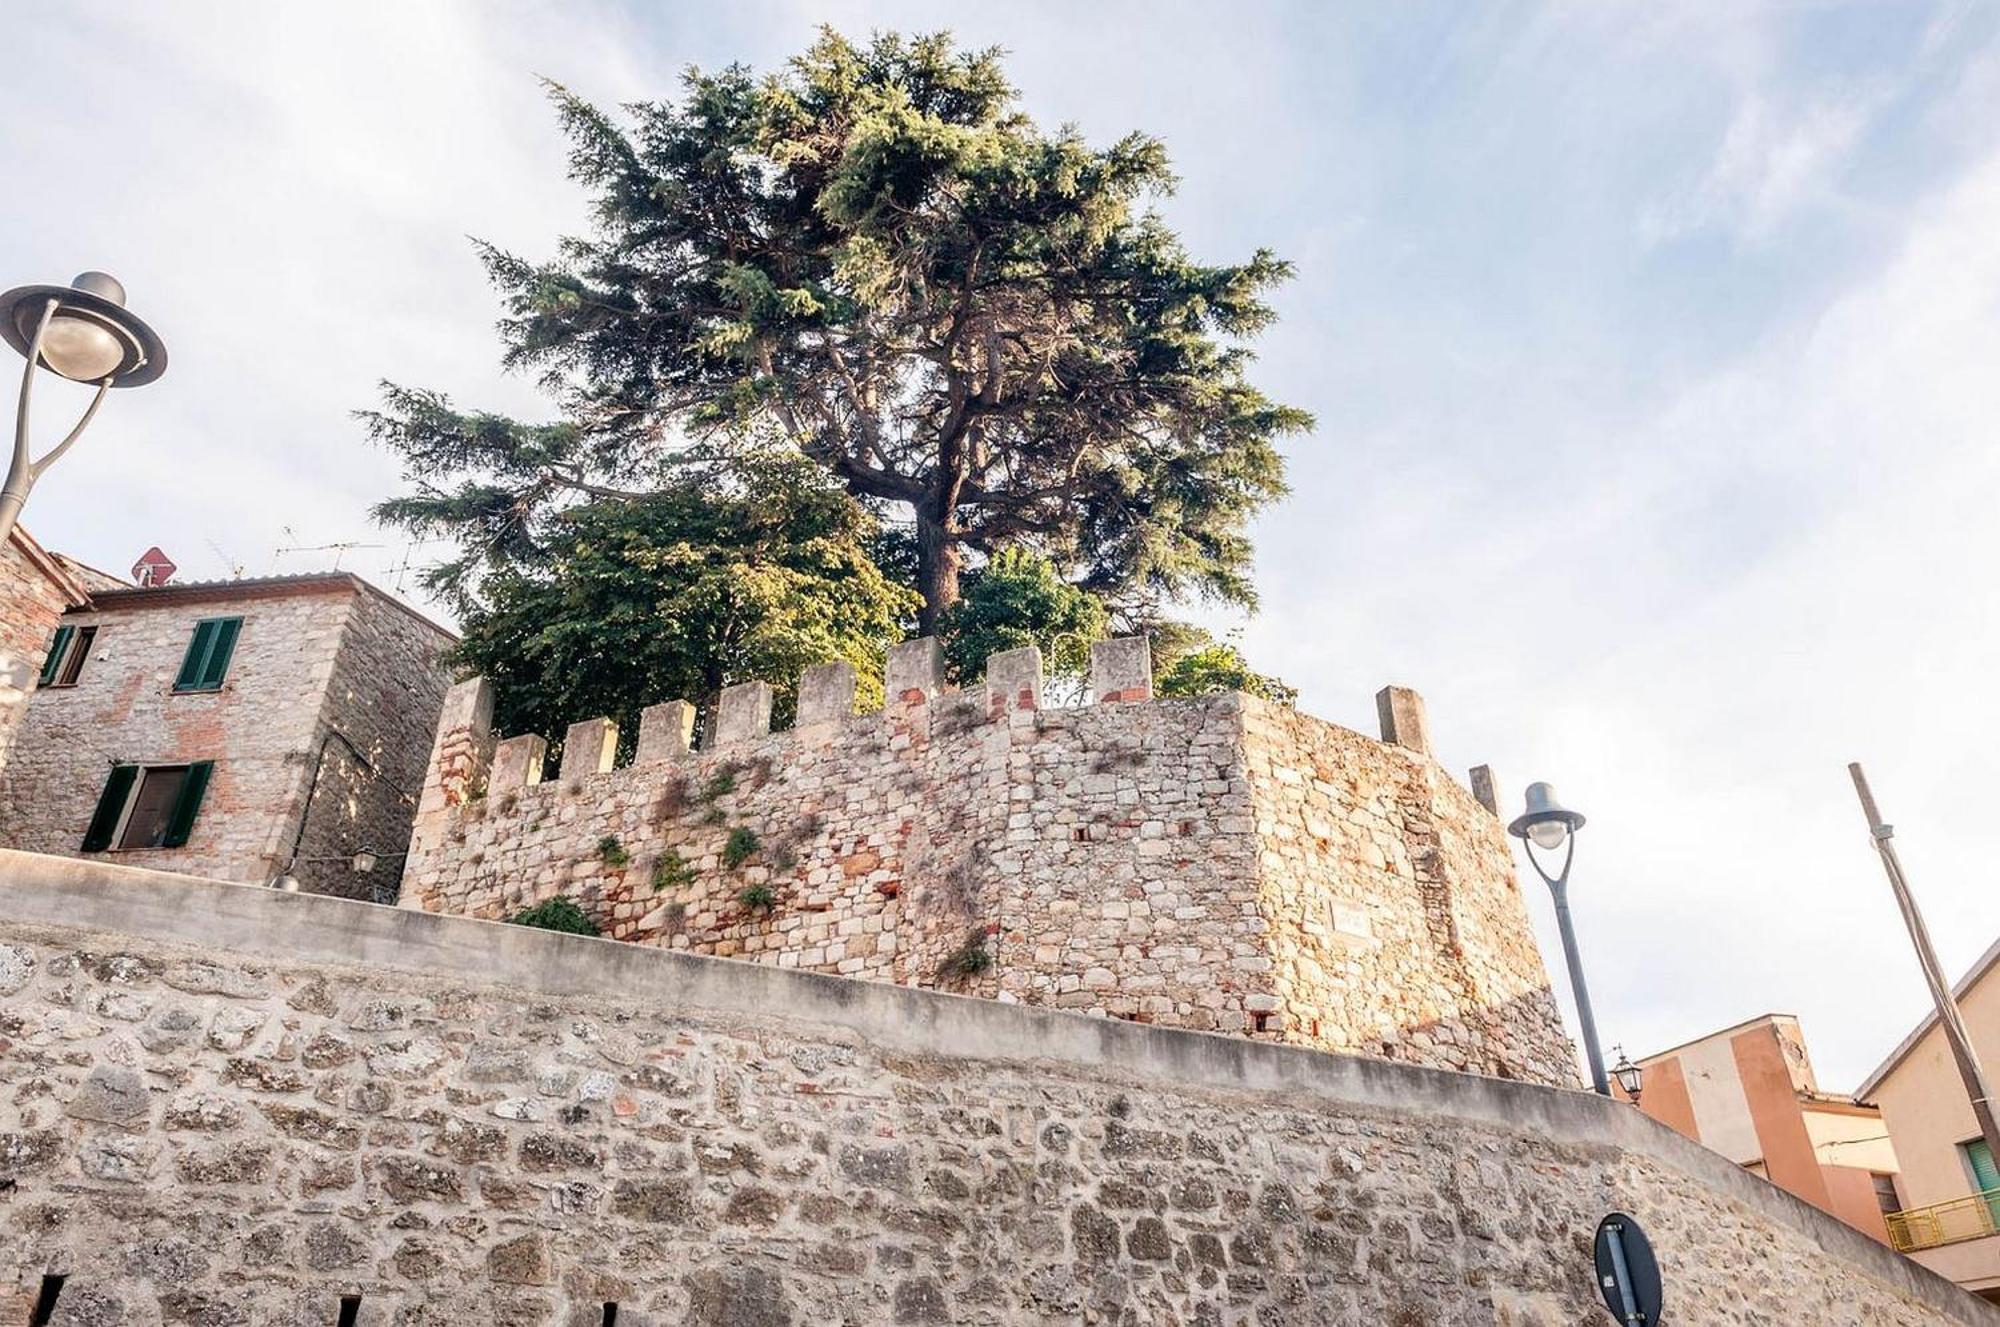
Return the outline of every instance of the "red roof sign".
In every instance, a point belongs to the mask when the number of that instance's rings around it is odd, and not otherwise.
[[[159,547],[153,546],[141,555],[130,570],[135,583],[140,586],[158,586],[166,584],[177,570],[177,566]]]

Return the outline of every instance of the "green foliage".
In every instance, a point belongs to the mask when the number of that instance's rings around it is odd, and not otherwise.
[[[614,868],[622,868],[630,864],[630,854],[616,835],[605,835],[599,839],[597,846],[598,855],[604,863]]]
[[[774,906],[776,899],[775,892],[767,885],[761,883],[745,887],[737,895],[737,900],[744,907],[755,910],[766,910]]]
[[[938,981],[950,981],[965,980],[989,970],[995,961],[983,931],[976,929],[969,933],[959,948],[943,960],[938,970]]]
[[[944,654],[954,677],[964,683],[978,678],[991,654],[1033,645],[1041,647],[1047,668],[1052,674],[1079,675],[1088,671],[1089,646],[1107,633],[1107,612],[1098,597],[1066,582],[1049,559],[1022,547],[997,552],[984,566],[966,574],[961,597],[940,618]]]
[[[591,936],[599,935],[599,929],[575,900],[567,896],[558,895],[518,912],[507,920],[512,924],[558,932]]]
[[[720,854],[725,867],[734,870],[756,853],[760,845],[760,839],[756,832],[746,827],[739,826],[732,829]]]
[[[1225,691],[1239,691],[1286,706],[1295,705],[1298,690],[1275,677],[1253,671],[1235,643],[1210,641],[1172,659],[1159,673],[1155,687],[1156,694],[1168,697],[1193,697]]]
[[[764,458],[737,462],[704,477],[685,471],[644,499],[596,498],[545,523],[534,561],[517,560],[493,572],[463,618],[457,664],[493,678],[497,724],[507,732],[557,732],[575,719],[609,714],[628,743],[637,737],[640,710],[664,698],[685,697],[709,705],[725,682],[751,676],[782,686],[815,662],[841,657],[855,664],[864,696],[879,697],[881,663],[889,645],[901,639],[915,596],[885,580],[862,549],[874,519],[808,464]]]
[[[654,893],[687,887],[694,883],[695,873],[691,865],[675,850],[668,849],[655,861],[651,875],[651,886]]]
[[[725,765],[717,770],[705,784],[701,792],[701,801],[712,802],[735,791],[737,770],[731,766]]]
[[[1248,340],[1273,320],[1267,296],[1292,270],[1267,250],[1219,267],[1194,261],[1155,208],[1174,182],[1162,144],[1138,132],[1094,148],[1074,128],[1044,131],[1023,115],[995,50],[958,50],[948,36],[880,35],[862,46],[827,31],[780,72],[762,79],[740,66],[688,73],[681,98],[629,106],[621,120],[554,86],[550,91],[571,145],[571,175],[591,194],[593,233],[563,240],[553,261],[535,262],[485,246],[481,252],[506,305],[504,363],[539,375],[562,417],[544,425],[455,409],[437,393],[386,386],[382,409],[364,415],[372,436],[399,454],[418,491],[381,505],[383,519],[459,544],[433,584],[468,593],[485,571],[542,559],[564,504],[614,491],[650,493],[680,464],[775,439],[904,524],[925,629],[953,602],[966,558],[1022,543],[1048,554],[1128,616],[1191,592],[1250,602],[1248,518],[1285,490],[1277,440],[1312,423],[1251,385]]]

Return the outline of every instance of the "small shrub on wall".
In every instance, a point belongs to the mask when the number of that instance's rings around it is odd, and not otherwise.
[[[559,895],[524,909],[508,919],[511,924],[564,933],[597,936],[600,930],[574,899]]]

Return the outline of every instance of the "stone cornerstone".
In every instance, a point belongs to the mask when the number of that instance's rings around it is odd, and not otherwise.
[[[1668,1320],[1688,1324],[1997,1324],[2000,1312],[1625,1106],[1584,1093],[683,955],[628,945],[70,860],[0,852],[0,1323],[16,1327],[52,1294],[52,1326],[177,1323],[304,1327],[441,1324],[800,1327],[834,1324],[1509,1324],[1538,1327],[1603,1321],[1590,1268],[1590,1235],[1605,1212],[1630,1211],[1650,1233],[1664,1271]]]
[[[753,682],[723,692],[710,742],[691,752],[692,708],[676,701],[648,710],[631,765],[612,768],[617,732],[605,719],[570,727],[559,776],[545,779],[542,737],[493,738],[491,691],[477,678],[448,695],[416,823],[402,903],[429,911],[498,919],[557,894],[576,897],[607,936],[664,948],[998,998],[1559,1084],[1577,1079],[1498,819],[1430,758],[1418,697],[1398,687],[1384,693],[1384,742],[1240,694],[1153,701],[1144,639],[1099,644],[1087,707],[1043,709],[1040,657],[1031,648],[994,657],[982,687],[947,693],[934,640],[911,641],[891,653],[884,710],[856,715],[851,667],[823,664],[803,679],[795,728],[772,735],[770,688]]]

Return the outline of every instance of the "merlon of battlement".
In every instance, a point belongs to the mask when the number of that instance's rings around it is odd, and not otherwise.
[[[549,747],[542,735],[518,735],[495,742],[491,733],[492,689],[486,678],[473,678],[454,687],[446,699],[420,814],[442,815],[485,790],[506,792],[542,783]],[[1124,704],[1155,700],[1150,639],[1135,635],[1092,644],[1085,704]],[[885,717],[952,695],[945,679],[942,647],[935,637],[921,637],[892,646],[885,661]],[[799,680],[794,730],[827,736],[856,717],[857,673],[851,661],[833,660],[807,668]],[[774,690],[768,682],[752,680],[726,686],[718,696],[703,749],[720,750],[753,745],[771,736]],[[1045,664],[1040,649],[1030,646],[992,654],[981,681],[985,712],[993,716],[1045,708]],[[649,766],[685,759],[695,750],[696,706],[679,698],[645,708],[632,765]],[[1423,698],[1409,687],[1389,686],[1376,695],[1381,742],[1428,757],[1432,754]],[[585,777],[614,769],[619,725],[605,717],[570,724],[563,740],[563,775]],[[1480,804],[1498,815],[1490,771],[1483,766],[1471,771],[1470,786]]]

